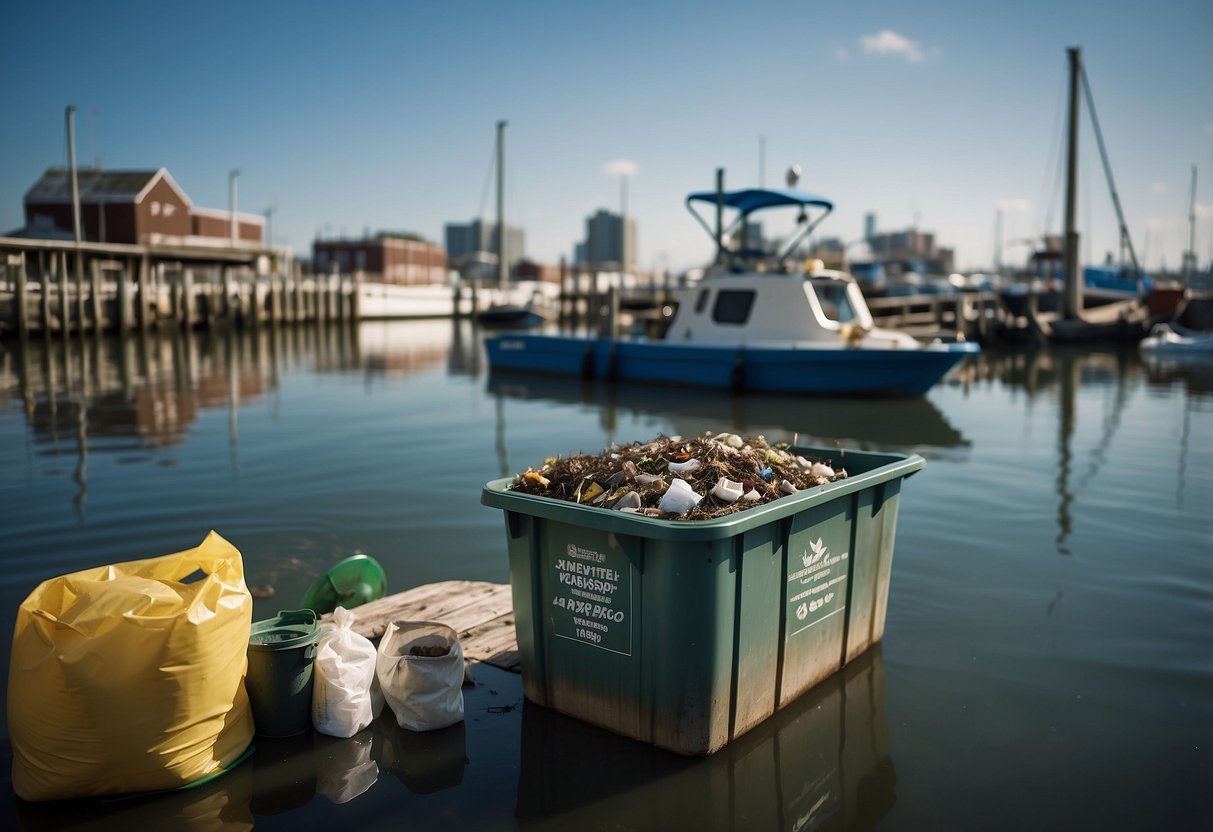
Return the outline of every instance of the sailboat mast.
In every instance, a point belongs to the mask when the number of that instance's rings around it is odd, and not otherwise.
[[[502,120],[497,122],[497,193],[496,197],[497,231],[498,279],[499,289],[504,293],[508,286],[508,271],[505,252],[504,195],[504,132],[507,122]]]
[[[1070,68],[1070,88],[1065,231],[1064,266],[1065,291],[1063,301],[1063,317],[1070,319],[1080,318],[1082,307],[1082,281],[1078,262],[1079,252],[1079,237],[1076,227],[1077,199],[1077,171],[1079,116],[1079,81],[1081,73],[1081,51],[1079,47],[1069,47],[1067,51]]]
[[[1195,211],[1197,176],[1197,167],[1193,164],[1192,171],[1190,197],[1188,246],[1184,258],[1184,274],[1185,286],[1190,281],[1196,266],[1195,239],[1195,222],[1196,216]]]

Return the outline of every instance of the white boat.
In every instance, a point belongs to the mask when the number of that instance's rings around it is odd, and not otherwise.
[[[718,261],[697,283],[682,292],[674,319],[662,339],[564,336],[544,334],[499,335],[484,341],[492,369],[723,388],[738,391],[826,394],[922,395],[965,356],[979,352],[975,343],[920,343],[905,333],[877,328],[854,276],[822,267],[820,261],[795,262],[790,256],[799,242],[832,210],[832,202],[793,190],[746,189],[737,191],[692,193],[687,199],[688,208],[720,245]],[[735,228],[745,224],[752,212],[788,206],[801,210],[803,228],[780,256],[768,257],[760,252],[727,250],[721,243],[733,229],[711,230],[692,203],[705,203],[736,210]],[[808,223],[808,208],[825,209],[815,222]]]
[[[1162,323],[1154,326],[1147,337],[1140,342],[1139,349],[1144,355],[1165,356],[1185,356],[1202,357],[1213,361],[1213,332],[1188,329],[1174,323]]]

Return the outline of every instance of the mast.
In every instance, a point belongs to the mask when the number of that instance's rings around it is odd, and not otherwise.
[[[1192,171],[1190,196],[1188,245],[1184,257],[1184,276],[1185,286],[1190,281],[1196,266],[1195,237],[1195,207],[1196,199],[1197,167],[1193,164]]]
[[[505,252],[504,236],[505,232],[504,219],[504,132],[507,122],[501,119],[497,124],[497,190],[496,201],[497,223],[498,282],[500,291],[505,292],[508,286],[508,273]]]
[[[1079,237],[1076,227],[1077,199],[1077,169],[1079,114],[1079,83],[1081,72],[1081,51],[1079,47],[1069,47],[1067,51],[1070,68],[1069,116],[1064,257],[1063,264],[1065,287],[1063,302],[1063,318],[1076,319],[1081,317],[1082,303],[1082,281],[1078,263],[1079,251]]]

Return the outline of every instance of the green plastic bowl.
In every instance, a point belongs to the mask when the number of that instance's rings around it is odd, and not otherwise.
[[[313,610],[318,616],[331,612],[338,606],[350,609],[383,597],[386,592],[386,576],[382,567],[374,558],[359,554],[345,559],[330,569],[313,584],[305,594],[301,603],[301,608]]]

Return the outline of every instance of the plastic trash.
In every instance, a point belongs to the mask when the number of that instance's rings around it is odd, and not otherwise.
[[[274,618],[252,623],[248,646],[248,664],[245,682],[253,712],[256,733],[263,737],[288,737],[310,730],[316,644],[319,633],[318,617],[312,609],[280,611]]]
[[[369,726],[382,710],[384,699],[379,687],[376,674],[377,650],[368,639],[352,630],[356,615],[343,607],[337,607],[330,621],[321,624],[313,672],[312,725],[318,732],[335,737],[350,737]]]
[[[388,627],[380,643],[376,662],[377,674],[383,694],[400,727],[416,731],[427,731],[445,727],[462,721],[464,709],[462,686],[464,679],[464,660],[461,646],[455,631],[447,625],[434,622],[393,621]],[[435,656],[414,654],[437,647],[446,649],[445,654]]]
[[[253,737],[253,720],[243,681],[253,605],[239,551],[213,530],[198,547],[166,556],[94,568],[44,581],[20,604],[14,633],[8,681],[8,721],[13,753],[12,785],[17,796],[30,801],[173,789],[219,773],[239,760]]]
[[[819,462],[817,462],[812,464],[810,471],[811,475],[817,477],[823,477],[828,479],[832,479],[836,472],[829,466]]]
[[[682,462],[669,462],[668,467],[671,472],[677,474],[684,474],[693,472],[701,467],[701,463],[698,459],[692,458]]]
[[[630,510],[634,511],[641,508],[642,502],[639,494],[634,491],[629,491],[617,500],[612,507],[617,510]]]
[[[312,585],[304,596],[300,609],[312,609],[318,615],[329,613],[339,605],[350,609],[383,597],[386,591],[386,578],[384,570],[375,559],[362,553],[346,558],[331,568]]]
[[[733,481],[721,476],[711,493],[715,498],[728,502],[734,502],[742,496],[744,489],[742,483]]]
[[[702,498],[685,480],[675,478],[661,499],[658,507],[663,511],[675,514],[685,514],[698,504]]]

